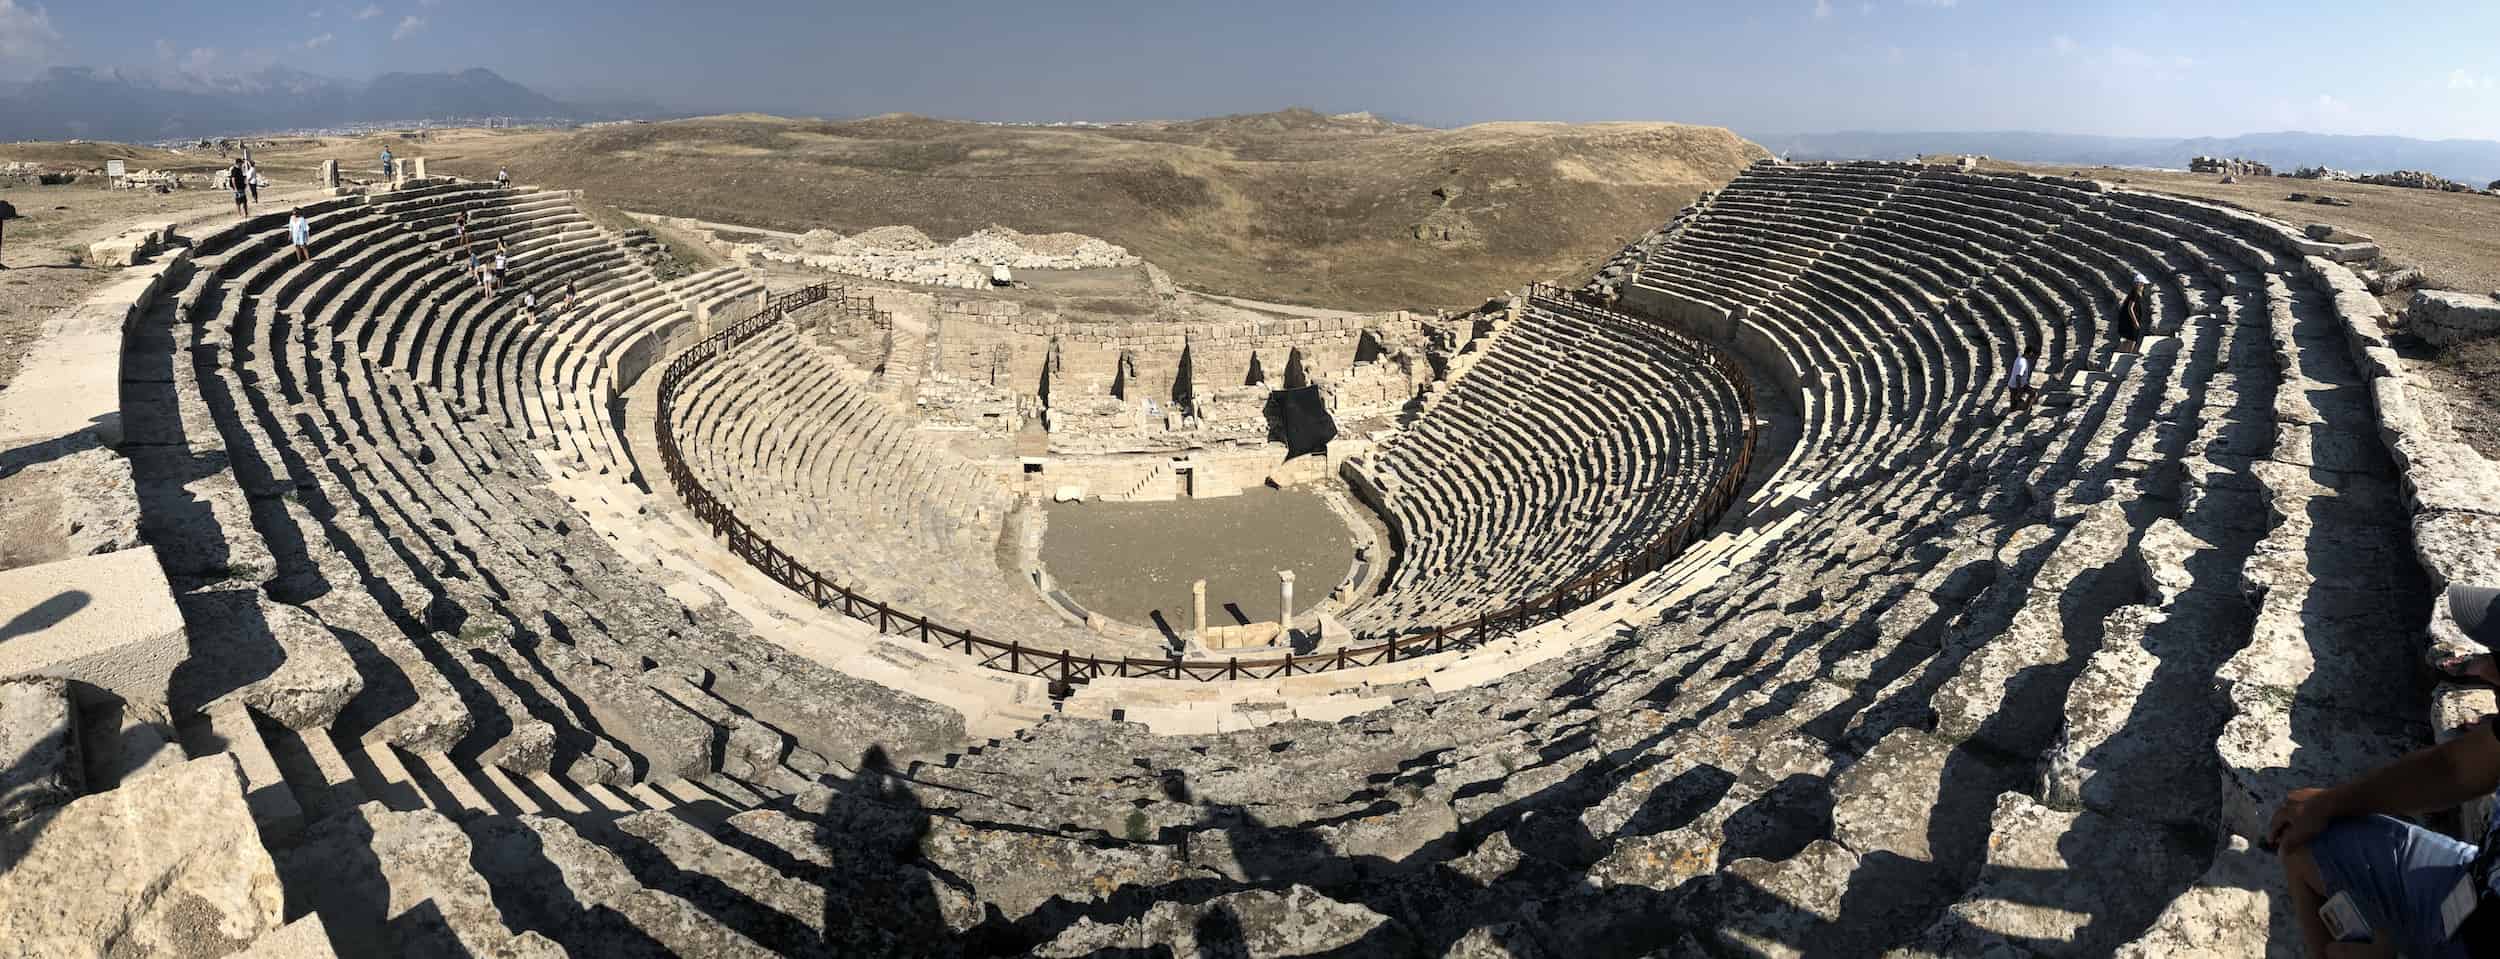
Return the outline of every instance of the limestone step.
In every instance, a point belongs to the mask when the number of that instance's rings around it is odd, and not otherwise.
[[[232,754],[244,782],[246,802],[262,833],[269,841],[283,843],[291,840],[302,829],[304,812],[267,745],[248,706],[231,700],[214,704],[198,716],[180,725],[186,749],[194,756]]]

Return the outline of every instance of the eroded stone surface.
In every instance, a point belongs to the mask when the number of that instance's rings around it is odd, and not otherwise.
[[[0,934],[16,955],[93,957],[106,943],[135,955],[222,956],[280,928],[284,901],[278,877],[244,803],[242,781],[232,757],[212,755],[124,782],[119,788],[40,813],[0,834]]]
[[[1278,893],[1262,890],[1222,895],[1202,903],[1156,902],[1143,916],[1113,924],[1085,918],[1033,953],[1047,958],[1097,955],[1110,950],[1164,950],[1175,956],[1219,954],[1253,957],[1289,957],[1323,955],[1394,954],[1411,947],[1411,936],[1392,920],[1358,904],[1339,902],[1298,883]]]
[[[73,800],[81,790],[81,756],[77,748],[75,719],[67,683],[60,680],[24,679],[0,683],[0,823],[13,822]]]
[[[1976,885],[1919,943],[1941,955],[1983,955],[2035,950],[2039,955],[2081,957],[2105,955],[2166,905],[2176,890],[2205,870],[2209,851],[2186,838],[2189,834],[2146,823],[2089,812],[2061,812],[2017,794],[2001,796],[1994,814],[1986,864]]]

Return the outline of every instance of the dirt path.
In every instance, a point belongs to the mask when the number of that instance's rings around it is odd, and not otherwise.
[[[222,226],[233,218],[231,203],[223,191],[185,190],[162,195],[144,191],[101,189],[89,183],[0,189],[0,199],[13,205],[21,217],[5,224],[5,241],[0,243],[0,389],[14,381],[46,319],[82,301],[115,274],[111,269],[87,268],[79,264],[88,243],[148,224],[177,223],[180,235],[195,235],[199,228]],[[263,191],[264,209],[282,209],[281,204],[306,201],[321,194],[317,189]]]

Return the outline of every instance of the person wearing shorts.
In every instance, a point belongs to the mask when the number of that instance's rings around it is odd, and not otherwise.
[[[299,262],[309,262],[311,258],[309,247],[310,228],[308,220],[299,208],[292,211],[288,227],[290,242]]]
[[[2401,818],[2451,809],[2500,789],[2500,717],[2487,717],[2443,743],[2415,751],[2354,780],[2328,788],[2293,790],[2275,812],[2266,835],[2281,859],[2307,956],[2327,956],[2335,943],[2375,943],[2379,955],[2392,948],[2412,957],[2470,957],[2500,955],[2500,887],[2493,883],[2500,856]],[[2453,585],[2446,596],[2451,615],[2466,637],[2487,647],[2500,638],[2499,590]],[[2489,653],[2450,658],[2437,666],[2442,678],[2453,683],[2500,684],[2500,665]]]
[[[242,161],[237,159],[228,172],[229,185],[239,216],[249,217],[249,193],[246,173]]]

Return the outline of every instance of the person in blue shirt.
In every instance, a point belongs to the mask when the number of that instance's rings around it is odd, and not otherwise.
[[[2282,862],[2307,955],[2328,956],[2334,944],[2374,943],[2380,955],[2393,948],[2413,957],[2470,957],[2500,955],[2500,888],[2495,887],[2494,865],[2500,858],[2500,832],[2490,833],[2479,847],[2401,818],[2452,809],[2500,789],[2500,717],[2486,717],[2442,744],[2420,749],[2364,775],[2333,787],[2293,789],[2275,812],[2266,835]],[[2487,647],[2500,641],[2500,590],[2456,585],[2446,593],[2451,616],[2468,638]],[[2487,686],[2500,684],[2489,653],[2440,662],[2442,678],[2454,683]]]

